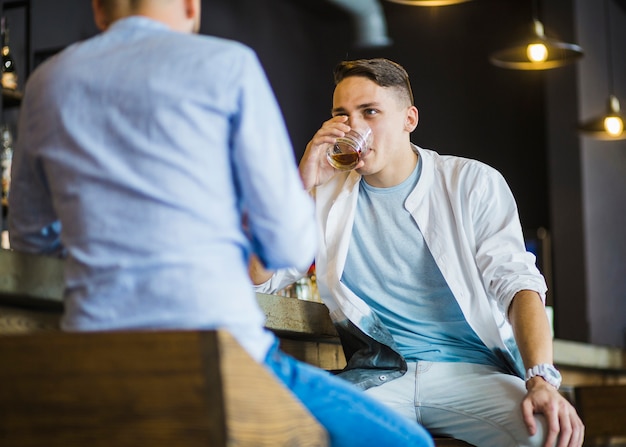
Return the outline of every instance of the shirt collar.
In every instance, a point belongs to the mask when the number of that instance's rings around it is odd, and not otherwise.
[[[146,16],[136,15],[132,15],[116,20],[109,28],[109,30],[120,29],[138,28],[153,29],[169,30],[169,27],[163,23],[151,18]]]

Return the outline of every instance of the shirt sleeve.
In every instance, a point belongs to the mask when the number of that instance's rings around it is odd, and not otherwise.
[[[255,292],[268,294],[272,294],[295,282],[306,275],[307,273],[294,268],[282,269],[274,273],[274,275],[265,282],[254,286]]]
[[[30,138],[37,129],[31,129],[26,111],[27,101],[22,104],[22,112],[18,132],[19,138],[14,154],[12,166],[12,182],[9,197],[9,211],[8,216],[9,236],[11,248],[17,251],[39,254],[55,255],[60,256],[64,254],[60,236],[61,230],[61,225],[54,211],[44,170],[36,156],[37,150],[31,143]]]
[[[524,242],[521,224],[514,197],[502,175],[491,168],[488,172],[482,172],[480,179],[482,186],[473,189],[468,201],[479,205],[472,207],[476,231],[477,263],[482,274],[485,287],[496,300],[501,311],[506,315],[509,305],[515,294],[521,290],[535,290],[545,301],[546,285],[545,280],[535,264],[535,256],[526,250]]]
[[[238,98],[239,104],[238,115],[233,123],[232,150],[232,159],[241,193],[242,207],[247,217],[247,222],[253,249],[267,268],[272,270],[289,267],[306,270],[312,263],[317,243],[312,200],[304,190],[298,172],[293,149],[290,142],[280,109],[264,72],[255,54],[249,49],[239,67],[240,89]]]

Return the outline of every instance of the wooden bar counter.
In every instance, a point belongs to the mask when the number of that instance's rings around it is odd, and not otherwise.
[[[23,254],[0,249],[0,336],[37,333],[42,334],[59,332],[59,321],[63,306],[62,300],[63,286],[62,278],[63,260]],[[626,388],[626,352],[619,349],[554,339],[554,361],[563,374],[562,392],[575,403],[578,396],[579,412],[583,409],[581,396],[592,396],[586,399],[593,414],[606,410],[596,429],[587,424],[590,441],[597,438],[603,442],[615,436],[622,436],[622,431],[615,428],[624,425],[616,422],[626,410],[621,394]],[[327,308],[320,303],[273,295],[257,294],[258,303],[266,315],[266,326],[279,337],[282,349],[296,358],[328,370],[342,369],[345,365],[345,358],[336,332],[330,320]],[[436,446],[465,444],[457,440],[436,439]],[[585,387],[592,387],[592,391],[586,392]],[[0,352],[0,365],[4,361]],[[586,441],[585,445],[595,445]],[[600,401],[594,396],[601,396]]]
[[[0,336],[38,331],[56,331],[62,308],[62,275],[63,261],[58,259],[24,254],[0,249]],[[284,350],[299,359],[326,369],[341,369],[345,364],[345,359],[336,333],[325,306],[319,303],[273,295],[257,294],[258,303],[267,316],[266,327],[278,335]],[[583,384],[597,385],[602,384],[626,384],[626,352],[619,349],[555,339],[554,344],[555,362],[564,376],[563,384],[565,389]]]

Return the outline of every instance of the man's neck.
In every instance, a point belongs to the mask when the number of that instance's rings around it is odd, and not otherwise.
[[[96,5],[96,22],[101,29],[105,30],[116,21],[123,18],[131,16],[142,16],[162,23],[172,30],[187,33],[191,33],[197,31],[196,26],[199,22],[199,10],[196,3],[179,0],[174,1],[146,1],[141,3],[135,8],[131,8],[126,5],[120,6],[113,11],[98,10]]]
[[[411,150],[403,152],[402,157],[386,167],[386,168],[375,174],[366,175],[362,178],[371,186],[379,188],[389,188],[397,185],[401,183],[409,177],[415,168],[418,160],[418,154],[413,149],[411,144]]]

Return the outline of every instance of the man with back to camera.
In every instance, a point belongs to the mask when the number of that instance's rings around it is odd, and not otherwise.
[[[65,256],[65,310],[61,326],[68,331],[183,329],[227,329],[256,361],[263,364],[284,383],[327,430],[332,446],[373,445],[433,446],[429,433],[329,373],[292,359],[278,350],[275,336],[264,328],[264,317],[247,274],[248,258],[253,251],[269,268],[306,267],[313,259],[316,241],[312,202],[303,188],[281,114],[257,57],[249,48],[231,41],[197,34],[200,22],[200,0],[93,0],[94,16],[102,34],[73,45],[40,66],[29,79],[22,105],[10,203],[10,239],[15,251]]]
[[[419,122],[408,75],[402,66],[385,59],[344,61],[336,67],[332,114],[310,141],[299,165],[304,185],[314,197],[321,242],[315,260],[318,288],[339,333],[348,364],[339,375],[435,434],[452,436],[480,447],[535,446],[582,446],[585,428],[572,405],[559,394],[560,375],[552,364],[552,337],[544,307],[546,284],[534,262],[534,256],[525,249],[516,203],[503,177],[494,169],[475,160],[443,155],[411,144],[410,135]],[[353,171],[339,172],[327,162],[326,151],[351,129],[365,124],[372,129],[373,143]],[[302,276],[297,270],[265,271],[262,262],[252,261],[249,272],[259,292],[277,291]]]

